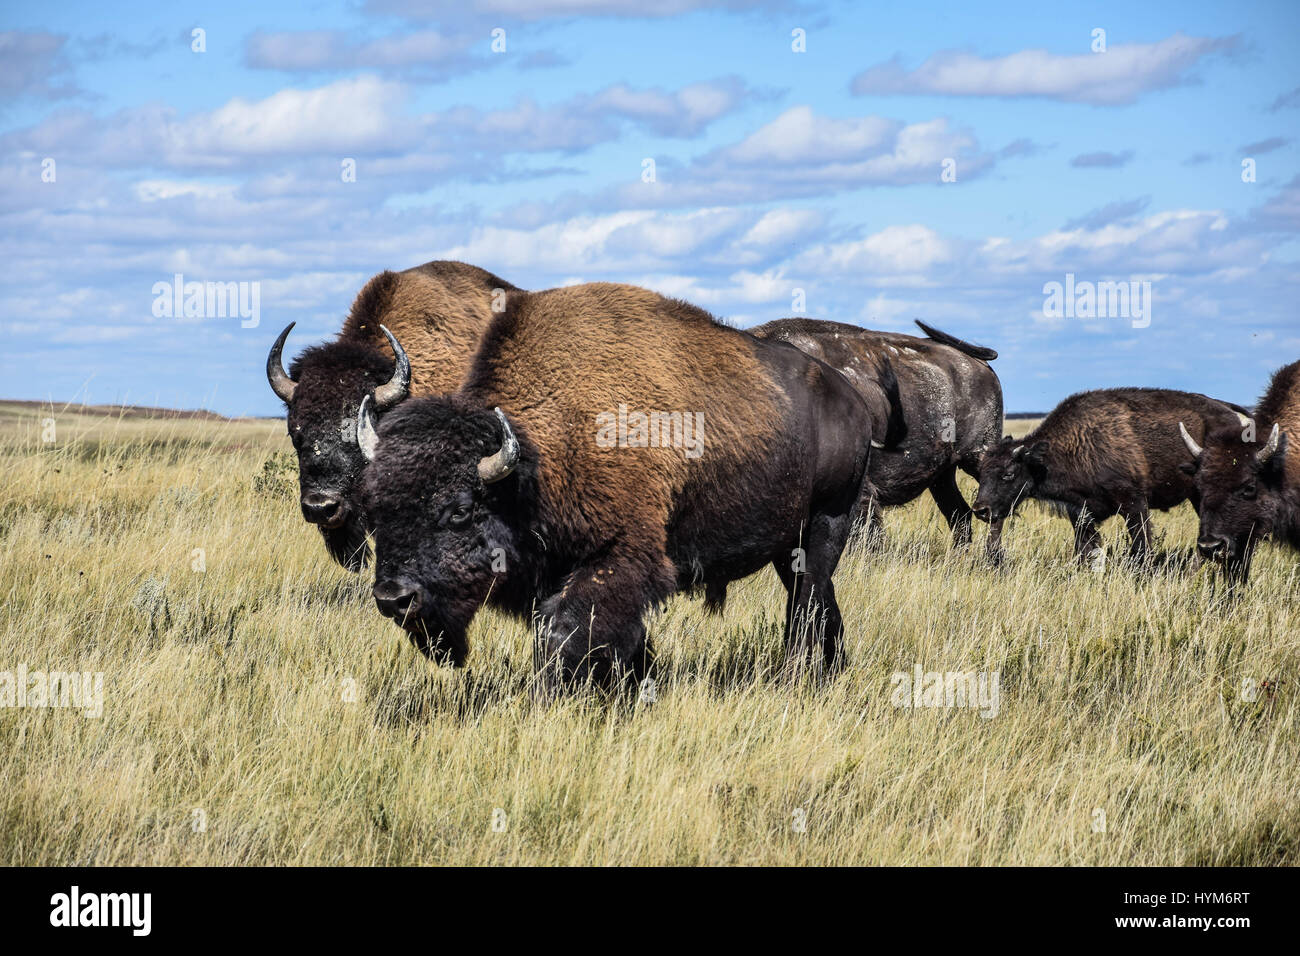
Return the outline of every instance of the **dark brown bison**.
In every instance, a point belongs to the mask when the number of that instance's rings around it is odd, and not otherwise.
[[[376,603],[385,615],[400,623],[421,650],[439,660],[464,663],[469,623],[483,603],[538,620],[539,663],[547,687],[589,677],[602,684],[615,675],[641,678],[648,660],[643,614],[679,589],[719,586],[773,564],[787,590],[786,647],[790,663],[809,656],[816,667],[839,665],[842,624],[831,578],[850,530],[870,451],[871,419],[863,400],[839,373],[788,345],[763,341],[717,322],[703,310],[632,286],[592,284],[536,293],[513,293],[488,331],[464,386],[454,395],[407,400],[374,426],[364,405],[357,433],[373,460],[365,476],[365,501],[376,539]]]
[[[1288,448],[1300,435],[1300,361],[1278,370],[1250,420],[1215,428],[1200,439],[1192,428],[1180,423],[1180,435],[1191,458],[1183,467],[1191,476],[1201,503],[1198,549],[1202,556],[1222,562],[1231,581],[1246,581],[1256,543],[1265,536],[1300,550],[1300,456]]]
[[[370,279],[358,295],[336,340],[306,349],[285,373],[280,355],[293,323],[284,329],[272,347],[267,360],[267,376],[273,390],[286,403],[288,431],[297,453],[300,473],[300,502],[304,519],[318,526],[331,557],[352,571],[362,568],[368,556],[366,520],[358,498],[358,479],[366,466],[355,438],[356,415],[362,398],[373,393],[374,412],[382,414],[408,396],[450,392],[460,386],[481,336],[493,315],[494,296],[500,308],[513,285],[482,269],[459,262],[435,261],[398,273],[386,271]]]
[[[1075,528],[1075,549],[1078,559],[1092,558],[1100,547],[1099,523],[1117,514],[1124,516],[1131,537],[1130,556],[1140,559],[1150,552],[1149,509],[1167,510],[1188,499],[1196,509],[1200,500],[1190,477],[1178,467],[1187,459],[1176,425],[1182,420],[1198,439],[1210,430],[1235,424],[1242,408],[1199,394],[1152,388],[1118,388],[1082,392],[1065,399],[1030,434],[1018,440],[1007,437],[981,460],[975,510],[990,521],[988,552],[995,560],[1001,557],[1001,533],[1003,522],[1023,500],[1037,499],[1070,519]]]
[[[955,547],[970,543],[972,510],[956,485],[957,468],[977,477],[981,455],[996,446],[1002,433],[1003,403],[999,378],[987,363],[997,358],[996,351],[967,343],[916,320],[928,338],[870,330],[835,322],[804,319],[782,319],[751,329],[756,336],[788,342],[839,370],[860,391],[876,413],[876,433],[884,447],[872,455],[869,477],[877,498],[865,504],[875,533],[880,531],[879,506],[904,505],[928,490],[951,528]],[[888,404],[882,412],[880,395]]]

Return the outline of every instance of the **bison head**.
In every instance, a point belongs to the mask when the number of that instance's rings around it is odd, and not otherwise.
[[[978,474],[979,486],[973,509],[976,515],[989,522],[999,522],[1010,516],[1022,501],[1033,496],[1045,476],[1043,457],[1045,446],[1039,442],[1017,441],[1006,435],[1001,443],[985,453],[981,459]]]
[[[1264,442],[1247,441],[1246,436],[1254,437],[1254,424],[1246,420],[1248,426],[1244,430],[1228,427],[1209,432],[1202,447],[1180,422],[1180,432],[1192,460],[1181,465],[1183,471],[1193,476],[1200,503],[1200,522],[1197,546],[1202,557],[1221,562],[1230,578],[1244,580],[1248,574],[1254,546],[1272,525],[1275,512],[1281,504],[1287,439],[1275,423]]]
[[[360,501],[359,480],[367,464],[356,439],[356,415],[362,399],[373,393],[375,409],[382,411],[394,406],[408,395],[411,374],[409,360],[394,336],[381,326],[397,358],[394,364],[378,350],[344,340],[308,350],[293,363],[291,375],[282,368],[281,353],[292,323],[279,335],[267,359],[267,378],[273,390],[286,403],[288,431],[299,459],[300,505],[305,520],[318,526],[331,557],[350,570],[357,571],[368,561],[367,522]]]
[[[376,430],[367,399],[361,406],[358,424],[360,447],[371,461],[364,480],[364,501],[374,534],[376,553],[376,583],[372,592],[380,612],[401,625],[422,652],[438,661],[462,665],[468,652],[467,631],[471,620],[490,595],[511,608],[509,597],[523,572],[523,533],[527,519],[531,471],[508,419],[501,411],[474,407],[457,397],[411,400],[385,417]]]

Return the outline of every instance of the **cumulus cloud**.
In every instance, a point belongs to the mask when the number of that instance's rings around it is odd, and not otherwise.
[[[72,154],[91,164],[119,168],[164,164],[179,169],[234,170],[249,167],[267,155],[325,158],[313,174],[317,190],[325,172],[337,181],[341,157],[371,156],[369,171],[401,177],[461,175],[482,180],[505,174],[525,178],[540,171],[506,167],[504,156],[549,151],[575,153],[621,137],[626,126],[669,136],[688,137],[741,106],[752,93],[735,78],[690,85],[675,91],[635,89],[621,84],[545,107],[526,97],[510,107],[487,110],[464,106],[415,115],[406,110],[409,88],[403,83],[366,74],[307,89],[285,89],[259,100],[235,98],[215,109],[179,116],[175,110],[155,105],[124,110],[104,119],[86,111],[67,111],[50,116],[37,126],[0,135],[0,149],[18,155]]]
[[[372,11],[396,15],[415,20],[439,20],[458,15],[462,17],[500,17],[518,21],[532,21],[581,17],[662,18],[703,10],[745,11],[749,10],[790,8],[790,3],[771,0],[658,0],[654,3],[647,3],[643,0],[468,0],[453,10],[434,0],[367,0],[366,7]]]
[[[937,53],[911,72],[896,58],[858,73],[850,85],[856,95],[894,94],[1017,97],[1036,97],[1098,105],[1129,104],[1148,92],[1192,83],[1191,70],[1207,56],[1237,48],[1237,38],[1197,38],[1178,33],[1156,43],[1112,45],[1103,53],[1055,54],[1039,49],[1021,51],[1004,56],[986,57],[955,51]]]
[[[1071,159],[1070,165],[1077,168],[1115,168],[1124,166],[1134,157],[1134,151],[1130,149],[1117,153],[1100,151],[1077,155]]]
[[[1292,108],[1300,107],[1300,87],[1295,88],[1279,95],[1271,105],[1270,110],[1275,111]]]
[[[1240,152],[1247,155],[1259,155],[1271,152],[1286,146],[1291,140],[1281,137],[1271,137],[1263,140],[1248,144],[1240,147]]]
[[[70,78],[70,68],[66,54],[66,37],[42,32],[2,31],[0,35],[0,98],[7,99],[28,96],[43,99],[62,99],[80,92]]]
[[[349,71],[361,69],[388,72],[407,72],[426,77],[443,75],[455,69],[466,69],[476,64],[467,51],[472,43],[481,43],[481,38],[453,37],[431,30],[401,32],[366,40],[338,30],[257,32],[247,37],[244,55],[245,63],[252,68],[297,72]]]
[[[1115,222],[1128,220],[1144,211],[1150,203],[1151,196],[1145,196],[1129,200],[1112,202],[1093,210],[1082,216],[1067,222],[1065,228],[1069,230],[1082,229],[1097,229]]]

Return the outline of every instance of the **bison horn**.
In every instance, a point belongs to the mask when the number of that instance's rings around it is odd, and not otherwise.
[[[1246,415],[1239,412],[1235,412],[1240,424],[1243,428],[1247,426],[1253,426],[1253,419]]]
[[[1280,443],[1280,437],[1279,424],[1275,422],[1270,432],[1269,438],[1264,447],[1256,455],[1256,461],[1261,465],[1267,463],[1277,451]]]
[[[492,455],[481,458],[477,467],[479,477],[487,485],[504,479],[516,468],[519,456],[519,444],[504,414],[498,406],[494,410],[501,423],[503,431],[503,438],[501,448]]]
[[[273,345],[267,358],[266,373],[270,385],[277,396],[286,403],[291,403],[296,389],[296,384],[284,370],[281,357],[283,347],[289,333],[294,327],[296,323],[292,321],[280,334]]]
[[[357,441],[363,455],[367,461],[373,461],[376,452],[378,439],[374,426],[373,416],[370,414],[369,405],[372,396],[367,395],[363,398],[358,412],[357,429]]]
[[[408,357],[392,333],[381,323],[380,328],[388,340],[395,354],[395,367],[393,375],[389,381],[374,390],[374,407],[377,412],[386,411],[407,397],[409,391],[411,376],[411,369]]]
[[[1192,437],[1184,425],[1180,420],[1179,428],[1182,439],[1188,450],[1192,454],[1193,458],[1199,460],[1203,452],[1203,448]]]

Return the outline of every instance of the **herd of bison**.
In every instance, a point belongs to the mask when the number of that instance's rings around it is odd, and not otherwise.
[[[647,611],[680,589],[701,590],[710,609],[722,607],[728,583],[772,564],[786,589],[786,663],[830,670],[844,663],[833,573],[855,525],[880,533],[880,507],[904,504],[928,490],[951,528],[954,547],[970,544],[973,517],[988,522],[987,557],[1000,561],[1002,524],[1025,499],[1040,501],[1071,520],[1077,559],[1091,561],[1100,549],[1099,523],[1119,513],[1126,520],[1134,563],[1151,561],[1150,511],[1189,501],[1201,517],[1196,559],[1218,562],[1234,588],[1245,584],[1256,543],[1265,538],[1300,549],[1300,455],[1288,454],[1288,441],[1300,439],[1300,361],[1278,370],[1255,410],[1190,392],[1138,387],[1089,391],[1070,396],[1024,438],[1002,437],[1003,403],[993,352],[920,324],[924,338],[823,321],[785,318],[744,332],[721,323],[700,308],[633,286],[597,282],[531,293],[470,264],[438,260],[400,273],[384,271],[365,284],[336,340],[306,349],[285,371],[280,355],[292,325],[277,338],[266,362],[269,384],[286,405],[288,430],[299,460],[302,515],[317,526],[333,559],[355,572],[367,564],[374,539],[375,604],[433,659],[461,666],[469,653],[466,631],[485,603],[534,622],[539,687],[555,690],[589,680],[601,686],[645,677],[651,659],[643,619]],[[957,489],[958,468],[979,481],[973,507]],[[618,418],[617,437],[600,441],[597,423]]]

